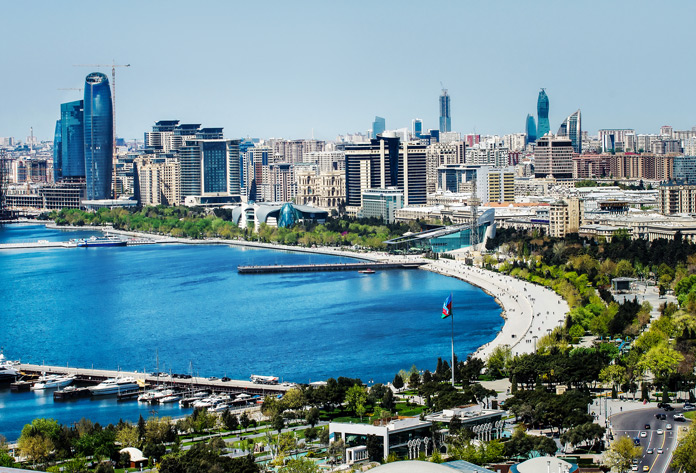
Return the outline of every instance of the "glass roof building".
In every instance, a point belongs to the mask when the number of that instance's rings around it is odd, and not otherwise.
[[[107,76],[101,73],[93,72],[86,76],[84,94],[84,143],[86,190],[86,200],[93,200],[108,199],[112,197],[113,142],[113,120],[111,92]]]

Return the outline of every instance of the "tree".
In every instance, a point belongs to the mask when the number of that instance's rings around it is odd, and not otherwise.
[[[46,460],[53,449],[53,444],[51,440],[45,437],[38,435],[39,436],[20,437],[18,444],[19,449],[23,456],[24,456],[35,465]]]
[[[278,471],[281,473],[318,473],[320,470],[316,463],[311,460],[306,458],[300,459],[292,459],[287,462],[285,466],[281,467]]]
[[[488,374],[496,378],[501,378],[507,376],[511,360],[512,360],[512,352],[510,347],[506,345],[501,345],[494,348],[489,357],[487,363],[487,368]]]
[[[604,464],[608,467],[622,472],[626,471],[631,467],[633,460],[639,458],[642,454],[643,450],[641,446],[635,446],[630,438],[626,436],[622,436],[615,440],[611,445],[604,458]]]
[[[244,430],[246,430],[250,424],[250,419],[246,411],[244,411],[240,417],[240,423]]]
[[[375,434],[368,434],[366,444],[368,455],[370,461],[376,461],[381,462],[383,459],[383,449],[380,441]]]
[[[344,456],[345,445],[343,440],[340,439],[330,444],[328,449],[328,453],[332,460],[336,461]]]
[[[403,388],[404,386],[404,382],[400,375],[397,373],[394,378],[394,379],[392,383],[395,389],[399,390]]]
[[[316,425],[319,420],[319,416],[320,412],[318,408],[314,407],[311,407],[307,412],[305,416],[305,420],[311,427],[315,427]]]
[[[346,394],[345,401],[349,410],[361,416],[361,418],[364,413],[364,405],[367,399],[367,393],[366,389],[362,386],[356,384],[349,388]]]
[[[410,389],[417,389],[420,384],[420,377],[419,373],[415,372],[414,372],[410,375],[408,384]]]
[[[674,450],[672,462],[670,466],[674,469],[681,472],[687,472],[696,471],[696,429],[694,429],[692,425],[687,435],[680,440],[675,450]]]
[[[129,447],[138,447],[139,443],[139,435],[137,427],[129,424],[125,424],[117,431],[116,436],[116,441],[120,444],[122,448]]]
[[[274,430],[278,431],[280,434],[280,431],[284,428],[285,424],[285,422],[281,414],[275,414],[271,420],[271,424]]]

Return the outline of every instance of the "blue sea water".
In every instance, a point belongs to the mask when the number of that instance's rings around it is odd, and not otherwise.
[[[352,261],[331,256],[260,249],[247,249],[217,245],[149,245],[128,247],[0,251],[0,344],[9,358],[25,362],[95,368],[154,371],[157,352],[160,371],[246,379],[252,374],[273,375],[292,382],[307,382],[340,376],[359,377],[364,381],[388,382],[400,368],[434,369],[438,357],[450,357],[450,323],[439,318],[443,300],[452,291],[454,300],[456,353],[462,358],[495,337],[503,322],[498,304],[481,290],[463,282],[421,270],[380,271],[371,275],[348,272],[239,275],[237,265],[295,264]],[[147,417],[149,407],[112,400],[85,400],[54,404],[51,396],[11,393],[0,388],[0,434],[16,439],[23,425],[36,417],[52,417],[65,424],[85,416],[105,424],[122,418],[135,421],[140,413]],[[62,241],[94,234],[47,229],[39,225],[6,225],[0,228],[0,243],[39,240]],[[185,413],[176,406],[161,407],[157,415],[179,415]]]

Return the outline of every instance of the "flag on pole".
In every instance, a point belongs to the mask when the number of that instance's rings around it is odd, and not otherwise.
[[[452,315],[452,294],[450,294],[446,299],[443,305],[442,314],[441,318],[444,319]]]

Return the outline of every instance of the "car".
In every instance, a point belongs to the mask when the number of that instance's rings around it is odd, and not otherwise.
[[[648,465],[644,465],[643,468],[643,472],[648,472],[650,468],[649,467]]]
[[[663,449],[662,448],[658,448],[657,451],[658,454],[662,454],[663,453]]]
[[[655,414],[655,418],[657,418],[659,420],[666,420],[666,414],[662,413],[657,413],[659,414]]]
[[[640,437],[643,438],[647,437],[647,432],[643,431],[640,432]]]
[[[215,381],[219,379],[218,377],[212,376],[207,379],[210,381]]]
[[[662,408],[666,411],[673,411],[676,409],[670,405],[666,405]]]
[[[641,443],[640,439],[637,437],[633,439],[633,442],[635,446],[639,446]]]
[[[643,427],[647,430],[649,430],[651,428],[650,424],[645,424],[645,427]]]
[[[685,420],[685,418],[683,414],[675,414],[673,417],[675,421],[679,421],[684,422]]]
[[[664,433],[663,429],[659,429],[656,431],[657,435],[662,435]]]
[[[228,382],[232,380],[229,377],[225,376],[221,378],[221,381],[226,382]]]
[[[638,471],[639,469],[638,465],[637,464],[633,464],[635,465],[632,465],[631,471]]]
[[[653,448],[649,448],[646,450],[646,454],[654,454],[654,450]]]
[[[668,423],[665,428],[667,429],[665,430],[672,430],[672,424],[670,424]]]
[[[667,403],[659,402],[658,402],[657,406],[658,408],[662,408],[667,405],[668,405]]]
[[[683,408],[684,411],[691,411],[696,409],[696,407],[691,405],[687,406],[685,405]]]

